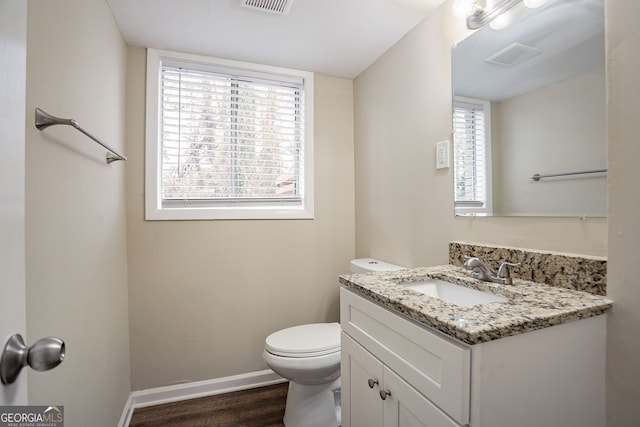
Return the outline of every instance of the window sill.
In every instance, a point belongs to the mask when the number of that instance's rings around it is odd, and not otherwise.
[[[169,221],[192,220],[305,220],[314,219],[314,213],[312,208],[306,207],[293,208],[273,207],[244,207],[240,208],[220,207],[200,207],[187,206],[183,207],[146,208],[145,220],[150,221]]]

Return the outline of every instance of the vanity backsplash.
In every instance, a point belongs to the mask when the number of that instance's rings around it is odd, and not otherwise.
[[[449,247],[449,264],[462,267],[466,256],[480,258],[487,266],[496,272],[502,262],[522,263],[521,267],[509,269],[512,277],[563,288],[587,292],[597,295],[605,296],[607,280],[607,258],[546,252],[517,248],[493,246],[462,242],[450,242]]]

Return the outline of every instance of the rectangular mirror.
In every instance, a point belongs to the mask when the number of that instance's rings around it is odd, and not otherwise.
[[[607,217],[606,89],[604,59],[604,0],[552,0],[541,7],[531,10],[521,3],[499,18],[511,19],[504,28],[497,29],[496,21],[478,30],[452,49],[454,190],[455,215],[503,216]]]

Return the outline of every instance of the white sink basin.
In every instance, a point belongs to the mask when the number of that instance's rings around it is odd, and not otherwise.
[[[440,299],[445,302],[464,307],[468,307],[483,304],[494,302],[502,302],[508,300],[504,297],[484,292],[474,289],[452,283],[437,279],[430,279],[426,281],[402,283],[402,285],[417,292]]]

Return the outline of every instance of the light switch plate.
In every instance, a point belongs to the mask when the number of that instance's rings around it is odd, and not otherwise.
[[[449,141],[441,141],[436,144],[436,169],[442,169],[450,167],[449,160]]]

